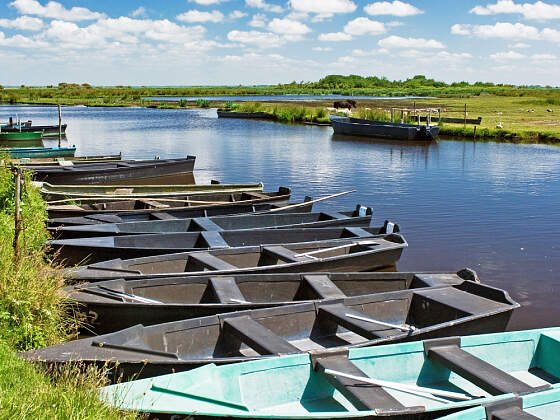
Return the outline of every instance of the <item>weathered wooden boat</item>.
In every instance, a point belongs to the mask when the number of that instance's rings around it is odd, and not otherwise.
[[[228,216],[219,216],[196,218],[144,221],[123,223],[107,223],[90,225],[49,227],[50,231],[54,238],[61,239],[106,236],[134,235],[145,234],[186,232],[197,231],[215,231],[249,229],[259,229],[314,228],[343,226],[366,227],[370,226],[373,210],[369,207],[358,205],[354,211],[325,212],[313,213],[283,213],[251,214]]]
[[[108,260],[117,256],[128,259],[164,254],[224,248],[245,247],[264,245],[277,245],[287,243],[308,243],[316,241],[327,241],[348,238],[357,238],[370,239],[387,233],[388,221],[384,226],[367,228],[353,227],[338,227],[295,229],[261,229],[227,230],[218,231],[212,230],[193,232],[113,236],[52,240],[47,241],[48,248],[58,262],[68,266],[87,263],[94,263]],[[394,231],[398,232],[398,225],[390,223],[390,234]],[[199,223],[208,223],[208,219],[199,219]]]
[[[63,290],[68,298],[76,304],[75,308],[86,322],[84,329],[89,333],[104,334],[127,328],[137,324],[150,325],[229,312],[302,303],[307,301],[340,299],[354,296],[451,284],[459,284],[465,280],[478,280],[475,271],[464,269],[454,273],[407,273],[393,272],[359,273],[318,273],[233,275],[227,276],[208,276],[131,280],[119,279],[67,287]]]
[[[138,217],[155,212],[159,213],[164,212],[168,213],[172,210],[183,210],[195,208],[201,209],[209,209],[219,206],[244,205],[251,205],[263,203],[273,203],[277,205],[287,205],[292,191],[285,187],[281,187],[275,192],[265,192],[249,191],[238,193],[227,193],[195,194],[177,199],[170,197],[163,199],[138,199],[108,200],[102,203],[84,204],[79,205],[75,204],[53,205],[48,206],[49,218],[84,216],[98,214],[116,215],[136,213]]]
[[[272,115],[268,113],[264,112],[239,112],[223,110],[218,109],[217,112],[218,118],[230,118],[253,119],[271,119]]]
[[[560,328],[544,329],[446,338],[362,348],[353,348],[338,352],[312,352],[308,354],[290,355],[222,366],[212,364],[190,371],[113,385],[100,389],[101,399],[122,409],[158,413],[178,414],[216,418],[276,419],[337,418],[431,419],[455,412],[445,419],[469,420],[478,419],[508,420],[557,419],[560,407],[559,370]],[[523,398],[523,414],[518,409],[504,412],[505,406],[497,407],[498,401],[509,405],[512,398]],[[261,351],[267,348],[271,351],[281,350],[279,341],[266,343]],[[148,348],[148,343],[123,342],[122,349],[132,346]],[[236,332],[243,324],[241,316],[229,329]],[[264,333],[250,344],[256,347],[265,337]],[[171,357],[171,351],[162,348],[161,357]],[[177,346],[178,336],[187,336],[177,331],[172,345]],[[472,410],[482,416],[464,416]],[[246,344],[248,333],[238,335]],[[482,408],[460,411],[475,406]]]
[[[168,254],[124,260],[120,258],[65,270],[66,279],[78,281],[98,281],[119,278],[134,279],[194,275],[214,275],[246,273],[255,273],[334,272],[367,271],[393,266],[400,257],[404,248],[408,246],[403,236],[398,233],[372,238],[349,238],[280,245],[221,248],[205,251]]]
[[[311,212],[314,203],[306,204],[304,203],[311,201],[311,197],[305,197],[305,201],[292,204],[298,207],[294,208],[283,209],[284,205],[267,202],[250,204],[241,204],[235,203],[224,205],[185,208],[181,209],[161,210],[120,212],[117,214],[109,214],[99,213],[83,216],[51,218],[48,222],[51,227],[87,225],[98,225],[106,223],[125,223],[155,220],[168,220],[201,217],[206,217],[261,213],[281,213],[292,212],[297,209],[298,212]]]
[[[101,155],[79,156],[72,156],[71,158],[59,157],[34,157],[30,158],[24,157],[10,159],[14,164],[18,164],[22,166],[57,166],[74,165],[92,163],[101,163],[109,161],[120,161],[122,158],[122,154],[117,154],[115,155]]]
[[[42,146],[42,131],[24,132],[8,132],[0,131],[0,146],[5,147],[38,147]]]
[[[57,136],[60,134],[64,135],[68,124],[61,124],[60,129],[58,125],[33,125],[31,120],[14,124],[12,119],[12,123],[5,124],[1,126],[1,131],[6,132],[31,132],[42,131],[42,137]]]
[[[560,418],[560,388],[554,388],[519,396],[514,395],[510,398],[492,402],[468,409],[457,412],[440,418],[440,420],[541,420],[556,420]]]
[[[112,162],[94,163],[86,163],[75,166],[74,165],[55,167],[57,166],[26,166],[25,169],[33,172],[35,180],[48,182],[52,184],[128,184],[150,183],[159,184],[164,183],[165,179],[173,176],[178,177],[185,173],[191,174],[194,168],[195,156],[189,156],[181,159],[130,160],[124,160]]]
[[[12,160],[12,163],[21,163],[22,159],[38,158],[55,157],[73,157],[76,150],[75,145],[70,147],[16,147],[0,149],[0,153],[6,153],[13,159],[17,159],[19,162]]]
[[[504,291],[467,280],[459,285],[432,287],[374,294],[339,299],[228,313],[148,326],[139,325],[110,334],[70,342],[22,354],[28,360],[41,360],[48,364],[76,361],[86,365],[94,363],[104,365],[119,362],[115,372],[127,378],[137,374],[150,376],[195,368],[207,363],[229,363],[273,357],[282,354],[294,354],[315,351],[335,350],[439,337],[501,331],[505,329],[514,308],[519,306]]]
[[[341,134],[372,137],[388,139],[409,140],[422,140],[431,141],[437,138],[439,131],[439,126],[413,125],[360,119],[331,115],[329,115],[335,134]]]
[[[178,199],[194,195],[221,193],[260,192],[263,190],[263,183],[239,184],[222,184],[218,183],[206,184],[190,184],[182,185],[178,184],[166,185],[60,185],[53,185],[47,182],[35,182],[39,187],[44,199],[48,201],[70,201],[74,204],[92,204],[101,203],[112,200],[123,199],[149,199],[170,198]]]

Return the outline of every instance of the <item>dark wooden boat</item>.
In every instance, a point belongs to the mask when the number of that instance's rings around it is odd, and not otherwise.
[[[248,273],[255,273],[334,272],[367,271],[393,266],[400,257],[404,248],[408,246],[403,236],[398,233],[370,238],[351,238],[266,246],[255,246],[228,248],[221,248],[205,251],[168,254],[124,260],[120,258],[65,270],[65,276],[76,281],[98,281],[119,278],[128,278],[132,279],[195,275],[214,275]]]
[[[48,364],[63,364],[71,361],[78,362],[85,366],[92,364],[114,367],[117,375],[123,374],[125,379],[135,375],[146,377],[191,369],[209,363],[219,364],[269,358],[283,354],[299,354],[310,351],[343,350],[350,348],[442,337],[504,331],[514,308],[520,307],[505,291],[470,281],[465,281],[460,284],[390,292],[331,300],[228,313],[148,326],[138,325],[110,334],[74,341],[21,354],[26,360],[36,360]]]
[[[114,214],[96,213],[83,216],[50,218],[48,225],[54,227],[63,226],[92,225],[98,225],[106,223],[125,223],[155,220],[169,220],[202,217],[208,217],[270,212],[277,213],[293,212],[296,208],[298,212],[311,212],[314,203],[304,204],[312,199],[306,196],[305,201],[293,204],[299,206],[295,208],[282,209],[286,205],[272,202],[248,203],[233,203],[225,205],[206,206],[163,210],[153,210],[121,212]]]
[[[340,134],[399,140],[422,140],[431,141],[437,138],[439,131],[439,126],[433,126],[405,124],[368,120],[330,115],[329,116],[335,134]]]
[[[59,130],[59,125],[33,125],[31,120],[25,122],[21,122],[20,124],[13,124],[3,125],[0,129],[4,132],[28,132],[43,131],[43,137],[50,136],[56,136],[60,134],[64,135],[68,124],[61,124],[60,128]]]
[[[150,325],[229,312],[302,303],[306,301],[338,299],[360,295],[421,288],[447,284],[458,284],[465,280],[478,281],[475,271],[464,269],[454,273],[402,273],[392,272],[370,273],[325,273],[263,274],[220,276],[208,276],[131,280],[119,279],[69,287],[63,289],[68,298],[77,304],[76,308],[87,323],[84,327],[88,333],[104,334],[133,326],[137,324]]]
[[[354,211],[325,212],[315,213],[272,213],[255,215],[219,216],[209,217],[146,221],[123,223],[108,223],[91,225],[50,227],[49,230],[56,239],[64,239],[89,237],[131,235],[201,231],[214,231],[269,228],[274,229],[299,228],[314,228],[344,226],[367,227],[371,224],[372,209],[358,204]]]
[[[108,260],[117,256],[128,259],[172,253],[227,248],[266,245],[275,245],[287,243],[305,243],[353,238],[370,239],[387,233],[387,221],[384,226],[368,228],[348,227],[293,229],[257,229],[212,231],[212,230],[193,232],[113,236],[52,240],[47,241],[47,245],[59,263],[69,266],[87,263],[94,263]],[[399,230],[397,225],[391,224],[391,232]],[[209,224],[208,219],[199,219],[199,222]]]
[[[10,161],[21,166],[59,166],[69,165],[68,161],[73,165],[93,163],[101,163],[109,161],[118,161],[122,160],[122,154],[118,154],[114,155],[95,155],[83,156],[61,157],[36,157],[16,159],[15,158]],[[37,148],[41,150],[45,148]]]
[[[217,112],[218,118],[229,118],[252,119],[271,119],[272,115],[268,113],[264,112],[239,112],[223,110],[218,109]]]
[[[169,184],[174,182],[164,182],[171,177],[179,178],[184,173],[191,174],[194,168],[195,156],[190,156],[180,159],[131,160],[124,160],[112,162],[94,163],[86,163],[75,166],[74,165],[55,167],[57,166],[36,166],[30,165],[25,167],[26,170],[33,171],[35,180],[48,182],[52,184],[128,184]]]
[[[213,208],[217,206],[246,205],[251,205],[263,203],[272,203],[285,207],[289,202],[291,192],[289,188],[281,187],[275,192],[261,192],[253,191],[249,192],[231,193],[193,194],[186,197],[168,197],[164,199],[136,199],[108,200],[102,203],[97,203],[77,205],[75,204],[53,205],[48,206],[49,218],[72,217],[99,214],[115,215],[135,213],[139,216],[154,213],[168,213],[172,210],[185,210],[195,208],[200,210]]]

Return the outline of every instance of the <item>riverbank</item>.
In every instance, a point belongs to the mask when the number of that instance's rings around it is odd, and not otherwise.
[[[95,389],[105,381],[101,372],[91,371],[84,374],[75,369],[67,368],[51,376],[16,356],[16,352],[58,343],[69,339],[75,322],[64,299],[59,290],[63,283],[62,278],[49,267],[43,251],[43,244],[48,235],[46,228],[46,205],[37,189],[31,185],[27,176],[22,196],[23,204],[22,208],[23,230],[20,240],[20,259],[16,262],[12,245],[14,234],[14,202],[15,182],[11,171],[2,166],[0,170],[0,240],[3,245],[0,252],[0,418],[21,419],[27,418],[46,419],[60,418],[85,419],[134,419],[135,415],[122,413],[101,403],[95,393]]]

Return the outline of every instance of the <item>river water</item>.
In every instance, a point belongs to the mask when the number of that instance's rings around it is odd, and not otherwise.
[[[264,121],[217,119],[215,110],[164,110],[140,108],[103,108],[63,107],[63,120],[68,123],[68,142],[77,146],[79,155],[123,153],[124,158],[180,157],[190,154],[197,156],[195,178],[200,184],[215,178],[225,183],[263,181],[267,190],[276,190],[278,186],[291,186],[294,200],[309,195],[317,197],[352,189],[358,192],[316,205],[317,210],[332,210],[352,208],[358,203],[374,207],[375,226],[389,219],[399,224],[409,244],[398,264],[399,271],[475,269],[484,283],[508,290],[523,307],[515,312],[509,329],[522,329],[558,325],[560,317],[560,210],[560,147],[537,145],[521,145],[441,140],[428,145],[369,141],[357,138],[333,136],[331,127],[289,125]],[[57,110],[51,107],[16,107],[2,106],[0,110],[3,119],[16,114],[37,124],[57,123]]]

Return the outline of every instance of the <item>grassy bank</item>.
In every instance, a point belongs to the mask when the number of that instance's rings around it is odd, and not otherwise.
[[[67,339],[73,323],[67,305],[59,291],[63,281],[48,265],[44,257],[43,242],[47,237],[46,224],[46,205],[37,189],[31,187],[28,176],[22,199],[23,233],[20,238],[21,254],[19,262],[15,262],[12,244],[14,233],[14,197],[15,185],[12,173],[2,165],[0,169],[0,240],[3,245],[0,249],[0,418],[16,419],[21,418],[59,419],[134,418],[134,415],[126,415],[104,405],[95,396],[94,389],[104,381],[100,372],[81,373],[70,368],[59,373],[56,377],[52,377],[16,356],[15,352],[58,343]]]

